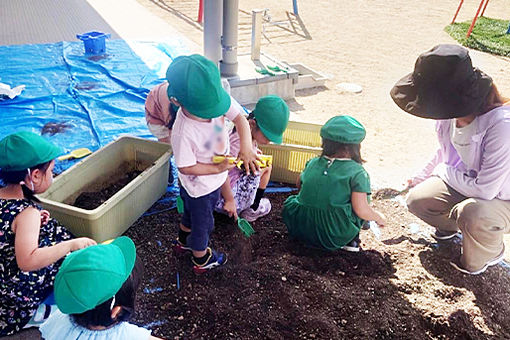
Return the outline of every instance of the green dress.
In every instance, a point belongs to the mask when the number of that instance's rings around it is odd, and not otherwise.
[[[359,163],[349,159],[332,159],[325,157],[310,159],[301,175],[301,188],[299,194],[291,196],[285,201],[282,215],[290,236],[299,240],[310,246],[319,247],[329,250],[336,250],[347,244],[359,233],[363,220],[356,216],[352,208],[351,199],[351,192],[363,192],[370,194],[370,182],[369,175]]]

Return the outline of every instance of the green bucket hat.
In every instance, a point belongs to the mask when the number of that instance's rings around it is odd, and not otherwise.
[[[122,236],[107,244],[101,244],[89,247],[70,253],[63,262],[55,278],[54,291],[57,306],[64,314],[79,314],[92,309],[111,298],[118,292],[133,270],[136,257],[136,249],[132,240],[126,236]]]
[[[322,138],[331,140],[339,143],[348,144],[357,144],[361,143],[364,139],[366,135],[365,129],[361,123],[354,118],[350,116],[344,115],[346,116],[336,116],[328,120],[320,130],[320,134]]]
[[[281,144],[283,139],[283,134],[288,124],[289,116],[289,109],[286,103],[280,97],[273,95],[269,95],[259,99],[253,112],[256,121],[258,126],[266,137],[272,142],[277,144]]]
[[[177,57],[170,65],[167,71],[166,76],[169,84],[167,91],[169,98],[175,97],[190,113],[200,118],[209,119],[219,117],[227,112],[231,104],[230,96],[222,87],[220,74],[218,68],[213,62],[198,54]]]
[[[39,135],[28,131],[20,131],[3,138],[0,142],[0,153],[2,156],[0,159],[0,168],[4,171],[18,171],[25,170],[36,165],[44,163],[52,160],[63,153],[61,148],[58,147]]]

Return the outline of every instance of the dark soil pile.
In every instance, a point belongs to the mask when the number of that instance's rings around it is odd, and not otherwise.
[[[271,214],[253,223],[256,234],[247,240],[228,217],[217,216],[215,230],[212,235],[212,246],[228,253],[228,263],[224,266],[202,275],[193,274],[189,255],[173,256],[170,242],[176,237],[179,217],[175,209],[140,218],[126,233],[137,243],[139,256],[143,258],[146,268],[143,287],[139,290],[136,323],[152,328],[154,335],[172,339],[428,339],[510,339],[510,275],[506,268],[496,266],[479,276],[467,276],[457,272],[449,265],[449,260],[460,254],[460,240],[437,244],[429,236],[431,229],[409,214],[404,206],[396,200],[376,199],[372,202],[376,208],[386,214],[389,226],[382,230],[379,241],[369,229],[361,232],[363,253],[349,253],[344,251],[326,252],[307,248],[289,238],[280,216],[283,203],[288,194],[268,194],[273,206]]]
[[[117,181],[109,185],[101,191],[97,192],[84,192],[79,195],[74,202],[73,206],[84,209],[92,210],[98,207],[114,195],[134,179],[142,172],[139,171],[131,171],[127,173]]]

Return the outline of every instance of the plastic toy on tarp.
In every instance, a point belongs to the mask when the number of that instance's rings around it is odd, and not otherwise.
[[[69,154],[58,157],[58,161],[62,161],[70,159],[77,159],[82,158],[91,154],[92,154],[92,151],[87,148],[80,148],[70,152]]]
[[[111,35],[104,33],[95,31],[91,31],[83,34],[80,34],[76,36],[78,39],[83,41],[86,54],[97,55],[106,53],[106,41],[105,43],[106,38],[110,38]]]

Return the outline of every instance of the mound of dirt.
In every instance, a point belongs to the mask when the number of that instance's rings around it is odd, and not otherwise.
[[[228,263],[224,266],[202,275],[193,274],[190,255],[175,256],[171,249],[171,241],[176,237],[179,219],[176,209],[140,218],[126,233],[135,241],[146,268],[143,286],[139,292],[135,322],[153,329],[153,335],[174,339],[408,339],[473,339],[510,338],[509,301],[510,276],[507,269],[501,266],[493,267],[481,276],[467,276],[453,270],[448,261],[460,254],[460,239],[439,244],[429,237],[431,229],[411,215],[398,200],[376,199],[373,205],[388,216],[388,226],[381,230],[381,239],[377,239],[369,229],[361,232],[363,251],[359,253],[349,253],[344,251],[330,252],[307,248],[289,238],[281,218],[282,205],[288,194],[271,194],[272,212],[267,216],[253,223],[256,233],[248,239],[243,236],[231,219],[217,215],[211,246],[228,254]]]

